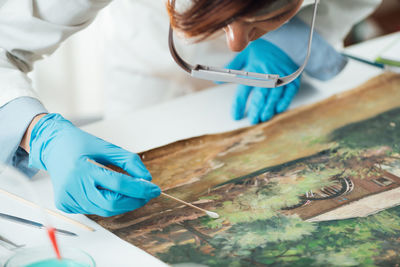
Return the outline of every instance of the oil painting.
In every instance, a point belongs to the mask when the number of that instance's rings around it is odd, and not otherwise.
[[[203,213],[162,196],[149,202],[145,207],[128,213],[108,218],[89,216],[94,220],[118,236],[169,264],[195,263],[206,266],[319,266],[323,265],[356,266],[396,266],[400,261],[400,162],[400,74],[385,73],[353,89],[314,104],[289,111],[276,117],[272,121],[226,133],[196,137],[141,153],[141,157],[153,176],[153,181],[167,193],[220,215],[218,219],[209,218]]]

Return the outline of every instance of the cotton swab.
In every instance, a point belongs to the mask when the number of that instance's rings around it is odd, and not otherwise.
[[[175,197],[172,196],[163,192],[161,192],[161,195],[165,196],[176,201],[181,203],[185,205],[196,209],[201,211],[205,213],[210,217],[215,219],[219,218],[219,215],[217,213],[203,209],[192,204],[184,201]]]
[[[161,195],[162,195],[169,198],[181,203],[185,205],[196,209],[201,211],[205,213],[210,217],[215,219],[219,218],[219,215],[217,213],[203,209],[194,205],[177,198],[170,195],[166,193],[162,192],[161,191]],[[103,165],[97,162],[90,159],[88,159],[89,162],[103,168],[107,169],[107,170],[119,172],[124,174],[129,175],[129,174],[122,169],[113,165],[111,169],[109,166],[107,166]],[[142,180],[146,182],[148,182],[147,180],[141,179]]]

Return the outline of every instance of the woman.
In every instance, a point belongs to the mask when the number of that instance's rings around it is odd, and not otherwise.
[[[150,174],[137,155],[102,140],[82,131],[58,114],[49,114],[38,99],[26,74],[31,70],[34,62],[55,50],[62,41],[72,34],[86,27],[95,17],[97,12],[111,2],[104,0],[73,0],[69,1],[57,0],[11,0],[1,2],[0,9],[0,125],[1,161],[15,166],[32,176],[37,169],[44,169],[50,173],[54,189],[56,206],[64,212],[94,214],[102,216],[111,216],[138,208],[160,194],[160,189],[152,183]],[[292,51],[279,48],[271,42],[278,40],[254,42],[245,49],[249,41],[259,38],[265,33],[281,26],[295,15],[303,4],[302,0],[285,1],[277,0],[263,1],[251,0],[231,1],[197,0],[176,13],[173,7],[169,7],[172,23],[182,34],[191,37],[206,37],[221,29],[225,30],[229,48],[234,51],[244,50],[229,65],[233,67],[266,71],[280,71],[284,74],[296,68],[296,59],[289,56]],[[298,86],[298,81],[295,86],[285,88],[291,93],[267,92],[261,88],[240,87],[234,105],[234,117],[237,119],[243,116],[247,98],[253,90],[253,112],[251,106],[249,112],[255,123],[264,120],[287,107]],[[113,164],[125,170],[130,176],[109,171],[91,163],[88,159],[104,164]],[[132,60],[155,60],[161,65],[170,63],[155,53],[137,55]],[[379,0],[354,0],[350,3],[366,3],[370,5],[364,15],[372,10],[372,5]],[[137,33],[127,21],[123,29],[128,36]],[[153,10],[150,21],[156,21],[161,12]],[[335,0],[343,8],[351,1],[343,0]],[[138,79],[137,88],[142,88],[146,81]],[[162,56],[167,46],[163,43],[159,51]],[[147,24],[142,23],[138,26],[146,25],[147,30],[154,28],[151,23]],[[139,48],[143,49],[154,40],[152,39]],[[301,27],[308,27],[304,22],[298,22]],[[331,10],[322,8],[322,14]],[[266,49],[269,53],[267,57],[263,56]],[[275,94],[274,101],[268,100]],[[306,8],[303,15],[308,17]],[[145,1],[151,5],[155,1]],[[287,23],[289,31],[291,23]],[[114,49],[115,54],[120,50]]]
[[[196,1],[197,4],[180,15],[190,1],[176,0],[178,14],[172,21],[175,26],[175,30],[188,37],[199,35],[213,35],[202,42],[188,45],[186,40],[176,39],[179,52],[185,60],[193,64],[201,64],[215,66],[224,66],[235,57],[235,53],[245,49],[250,41],[257,38],[269,41],[250,44],[245,53],[239,53],[236,60],[226,67],[237,68],[240,62],[246,70],[264,73],[290,74],[303,63],[306,52],[314,1]],[[168,15],[164,13],[165,5],[162,1],[130,0],[122,0],[113,3],[107,10],[106,47],[115,48],[106,50],[106,115],[112,117],[181,95],[203,89],[214,85],[208,82],[191,78],[175,64],[165,44],[168,37]],[[347,61],[333,48],[340,48],[345,37],[353,25],[372,12],[381,0],[358,0],[354,1],[332,0],[321,0],[319,5],[312,54],[306,69],[308,75],[321,80],[326,80],[336,76],[344,67]],[[245,117],[246,102],[251,91],[253,94],[247,104],[247,116],[252,123],[269,120],[275,113],[285,111],[299,86],[299,80],[287,87],[269,90],[239,86],[236,97],[233,102],[232,115],[235,120]],[[272,18],[274,14],[268,11],[268,4],[282,3],[276,7],[287,13],[282,16],[279,9],[274,12],[279,16]],[[244,15],[239,12],[257,15],[257,21],[252,20],[252,15]],[[228,25],[224,24],[233,17],[239,18]],[[258,2],[265,4],[264,9],[257,6]],[[253,55],[257,55],[256,59],[248,59]]]

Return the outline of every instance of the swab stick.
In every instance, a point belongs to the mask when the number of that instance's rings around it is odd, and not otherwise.
[[[163,192],[161,192],[161,195],[163,195],[169,198],[181,203],[185,205],[196,209],[201,211],[205,213],[210,217],[215,219],[220,217],[219,216],[217,213],[206,210],[196,206],[190,203],[189,203],[177,198]]]

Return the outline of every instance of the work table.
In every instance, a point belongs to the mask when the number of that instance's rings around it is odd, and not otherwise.
[[[231,103],[236,89],[236,85],[222,85],[207,90],[181,97],[166,103],[151,107],[126,115],[122,118],[101,121],[84,127],[86,131],[133,152],[140,152],[164,145],[179,140],[201,135],[228,131],[249,126],[249,120],[233,121],[230,116]],[[142,266],[165,266],[167,265],[143,251],[117,237],[83,215],[67,215],[96,229],[96,232],[90,232],[51,216],[53,226],[71,231],[79,235],[78,237],[59,236],[61,248],[65,246],[77,247],[85,251],[95,259],[97,266],[127,266],[131,265]],[[353,88],[373,77],[382,73],[382,69],[351,60],[343,72],[329,82],[320,82],[304,76],[300,90],[290,107],[292,109],[307,104],[316,102],[339,92]],[[31,246],[47,245],[48,241],[44,231],[9,222],[4,220],[0,220],[1,234],[16,243]],[[400,32],[347,48],[346,53],[373,60],[379,51],[396,38],[400,38]],[[0,195],[0,208],[1,212],[34,220],[42,221],[36,210]],[[51,183],[48,174],[41,171],[34,179],[33,184],[39,193],[42,200],[48,207],[55,210]],[[0,266],[11,253],[0,246]]]

